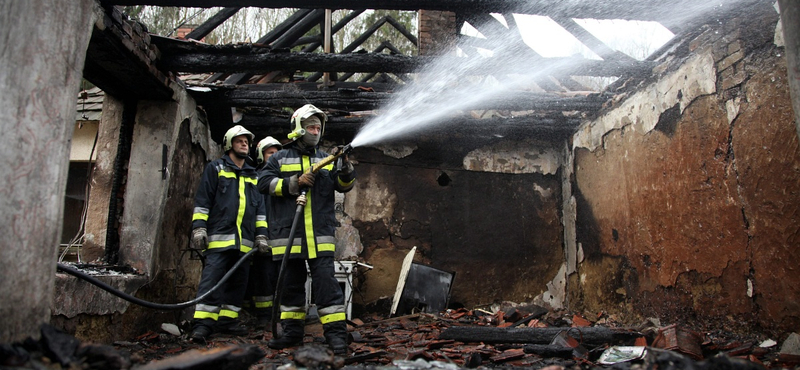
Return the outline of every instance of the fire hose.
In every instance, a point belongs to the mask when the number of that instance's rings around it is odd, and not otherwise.
[[[271,326],[273,338],[280,338],[281,336],[278,330],[278,325],[281,301],[283,290],[283,283],[286,273],[286,268],[297,227],[305,204],[298,204],[295,213],[289,235],[286,248],[281,263],[273,300],[273,307],[271,319]],[[338,151],[316,163],[308,171],[315,174],[322,168],[332,163],[340,157],[348,153],[352,150],[352,146],[349,144],[338,149]],[[304,196],[307,192],[308,188],[303,188],[300,192],[300,196]]]
[[[109,285],[104,282],[73,267],[61,263],[57,263],[57,270],[85,280],[116,296],[144,307],[162,310],[172,310],[186,308],[199,302],[223,285],[243,263],[249,259],[258,249],[252,249],[240,258],[220,280],[220,281],[209,290],[200,296],[190,301],[173,304],[164,304],[151,302],[140,299],[123,292]]]
[[[248,260],[259,249],[252,249],[241,257],[220,280],[220,281],[205,293],[190,301],[172,304],[165,304],[146,301],[121,291],[110,285],[94,277],[66,264],[57,263],[57,270],[82,279],[120,298],[141,306],[159,310],[169,310],[182,309],[193,305],[201,301],[224,284],[242,264]],[[283,257],[276,287],[272,320],[272,333],[275,338],[279,337],[277,329],[277,314],[279,310],[282,291],[282,283],[285,276],[286,266],[288,259],[290,245],[287,249]],[[314,174],[322,168],[332,163],[343,155],[349,153],[352,149],[351,145],[346,145],[337,152],[325,158],[313,165],[310,171]],[[293,240],[297,225],[304,206],[298,205],[290,232],[289,242]],[[307,189],[303,188],[301,192],[302,196],[306,194]]]

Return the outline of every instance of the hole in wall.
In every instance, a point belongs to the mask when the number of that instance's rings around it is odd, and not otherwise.
[[[438,178],[437,179],[438,184],[441,186],[447,186],[451,183],[451,179],[450,178],[445,172],[441,172]]]

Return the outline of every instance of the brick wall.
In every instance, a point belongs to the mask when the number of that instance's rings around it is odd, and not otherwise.
[[[450,52],[455,44],[459,29],[456,24],[456,18],[455,13],[443,11],[419,10],[419,55],[441,55]]]

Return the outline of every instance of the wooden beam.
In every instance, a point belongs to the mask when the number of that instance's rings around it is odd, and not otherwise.
[[[561,328],[557,327],[539,328],[509,328],[487,327],[449,327],[440,334],[439,339],[451,339],[468,343],[476,342],[493,343],[522,343],[549,344],[555,336],[564,331],[569,335],[575,338],[579,338],[581,342],[593,344],[615,344],[632,342],[636,338],[643,335],[633,331],[621,329],[613,329],[602,327],[581,327]]]
[[[319,84],[312,82],[294,82],[292,83],[265,83],[246,85],[228,85],[212,84],[190,85],[188,90],[203,90],[207,87],[214,89],[241,89],[256,88],[263,91],[293,91],[297,92],[306,91],[319,91]],[[398,88],[398,84],[389,84],[367,83],[344,81],[332,81],[332,88],[334,91],[347,92],[355,92],[359,91],[368,92],[392,92]]]
[[[557,141],[563,140],[572,135],[581,123],[581,119],[555,114],[506,118],[497,117],[484,119],[467,118],[462,116],[448,117],[441,122],[431,122],[422,132],[449,137],[459,140],[467,139],[471,140],[488,139],[496,140],[501,137],[530,138]],[[289,130],[289,117],[277,115],[262,115],[245,113],[241,120],[237,122],[252,132],[258,137],[271,136],[284,138]],[[376,116],[363,116],[359,117],[345,116],[330,116],[325,129],[325,138],[340,140],[347,142],[351,141],[361,128],[371,122]],[[456,134],[452,130],[453,126],[458,128]]]
[[[276,70],[283,70],[341,72],[361,72],[410,73],[419,72],[420,67],[433,62],[442,60],[453,65],[464,63],[467,59],[451,56],[440,57],[392,55],[368,53],[327,54],[317,53],[268,53],[246,54],[241,49],[237,52],[213,51],[198,51],[193,53],[171,54],[163,53],[160,66],[163,70],[194,73],[220,72],[235,73],[265,73]],[[551,74],[610,77],[629,73],[633,74],[646,73],[655,66],[655,62],[643,61],[607,61],[593,60],[575,57],[565,58],[542,58],[538,60],[527,59],[528,71],[503,69],[504,61],[487,57],[482,65],[474,71],[475,75],[494,74],[499,70],[504,70],[508,73],[520,74],[537,73],[545,68]]]
[[[292,26],[288,28],[285,32],[272,41],[270,45],[273,49],[285,48],[291,45],[306,33],[317,25],[324,15],[324,10],[319,9],[315,9],[299,20]],[[249,72],[237,73],[226,79],[225,83],[232,84],[239,84],[249,79],[253,74]]]
[[[403,53],[391,44],[391,42],[385,39],[372,53],[380,53],[386,49],[390,50],[394,55],[399,55]],[[310,75],[305,79],[308,81],[317,81],[323,74],[319,72]],[[353,75],[354,75],[354,72],[349,72],[344,74],[335,80],[341,81],[345,81]],[[404,74],[396,74],[397,77],[404,82],[410,82],[410,78]]]
[[[578,39],[583,44],[600,57],[606,60],[624,60],[628,61],[635,59],[623,53],[614,50],[608,46],[572,19],[573,18],[562,17],[553,17],[552,19],[563,28]]]
[[[281,91],[261,89],[258,85],[245,85],[232,89],[220,89],[210,88],[210,91],[188,90],[199,104],[219,104],[236,107],[297,107],[310,103],[316,106],[352,111],[376,109],[384,105],[398,95],[394,93],[364,92],[350,90],[330,91]],[[521,91],[512,91],[487,97],[469,107],[474,110],[493,109],[519,111],[553,111],[564,112],[579,111],[593,113],[599,110],[605,101],[600,95],[572,97],[564,97],[552,94],[533,93]],[[437,104],[434,100],[430,104]]]
[[[386,21],[390,24],[405,36],[413,45],[418,46],[418,41],[416,37],[412,34],[401,24],[391,16],[387,16]]]
[[[613,19],[656,21],[667,19],[677,11],[687,14],[703,15],[695,10],[708,6],[708,2],[693,0],[664,0],[655,2],[636,0],[596,0],[592,1],[570,0],[555,2],[551,0],[368,0],[186,0],[101,0],[102,5],[144,5],[194,7],[223,7],[230,6],[276,8],[337,9],[380,9],[416,11],[420,9],[458,12],[467,9],[484,12],[565,16],[576,18]],[[752,3],[761,0],[720,0],[710,3],[715,7],[738,7],[744,2]]]
[[[103,18],[97,21],[87,49],[83,72],[85,78],[106,92],[119,98],[158,100],[167,100],[172,98],[173,92],[169,86],[170,80],[153,65],[151,60],[131,41],[131,36],[124,32],[121,25],[104,12]]]
[[[206,36],[229,18],[237,13],[242,8],[238,7],[226,7],[207,20],[202,24],[193,30],[185,36],[185,39],[189,39],[200,40]]]
[[[258,45],[270,43],[285,33],[289,29],[311,12],[311,9],[299,9],[265,35],[258,39],[255,43]],[[205,82],[211,83],[215,82],[225,77],[228,74],[222,73],[216,73]],[[163,44],[170,45],[174,45],[174,43],[169,43],[164,40],[172,40],[167,38],[157,38],[153,41],[161,40],[160,44],[160,48],[164,48]]]
[[[310,44],[311,50],[315,49],[322,44],[322,35],[320,34],[309,36],[305,36],[298,39],[291,47],[303,45]],[[365,11],[365,9],[358,9],[352,11],[349,13],[333,26],[331,32],[335,34],[351,21],[359,15]]]

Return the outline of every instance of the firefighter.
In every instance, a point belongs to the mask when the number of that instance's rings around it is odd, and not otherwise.
[[[256,319],[255,329],[263,329],[269,326],[273,307],[273,296],[280,266],[279,262],[273,261],[270,248],[266,245],[259,253],[252,257],[245,299],[245,305],[249,305]],[[258,170],[262,170],[270,156],[282,148],[280,142],[271,136],[267,136],[258,143],[256,147]],[[263,195],[267,211],[271,210],[271,196]]]
[[[326,341],[335,354],[347,354],[347,341],[346,314],[343,293],[335,277],[334,262],[336,221],[334,207],[334,191],[347,192],[353,188],[355,181],[354,167],[345,156],[315,173],[308,172],[311,166],[329,155],[318,148],[327,117],[321,110],[309,104],[297,109],[291,117],[291,142],[269,159],[264,169],[259,172],[259,191],[273,196],[270,224],[272,254],[275,260],[283,260],[283,253],[289,253],[284,279],[283,294],[281,298],[280,319],[283,335],[268,342],[269,348],[280,349],[300,345],[303,341],[306,312],[305,284],[307,277],[306,262],[310,271],[312,295],[322,324]],[[289,234],[298,205],[304,205],[293,241],[289,242]],[[298,199],[302,189],[307,189],[307,195]]]
[[[263,197],[257,190],[257,173],[248,154],[254,135],[238,124],[226,132],[223,139],[224,156],[206,165],[195,198],[192,222],[192,241],[195,247],[204,250],[205,262],[198,288],[198,297],[210,290],[244,254],[254,248],[267,248],[266,210]],[[205,342],[213,332],[237,335],[245,335],[250,331],[240,323],[239,318],[248,276],[248,264],[243,264],[224,284],[195,306],[193,329],[189,338],[194,342]]]

